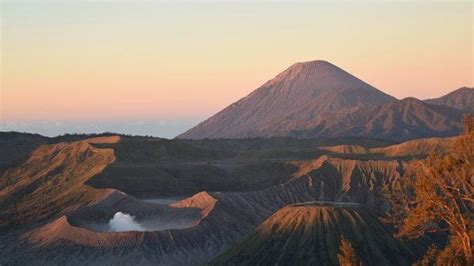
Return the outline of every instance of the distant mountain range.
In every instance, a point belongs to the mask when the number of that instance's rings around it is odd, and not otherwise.
[[[474,88],[462,88],[440,98],[423,101],[413,98],[399,100],[386,94],[334,65],[325,61],[318,60],[304,63],[296,63],[245,97],[177,137],[187,139],[222,138],[285,137],[308,138],[317,138],[358,136],[402,141],[416,138],[453,136],[460,132],[463,112],[474,112]]]

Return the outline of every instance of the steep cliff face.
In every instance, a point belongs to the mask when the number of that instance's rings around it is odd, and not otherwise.
[[[210,263],[216,265],[339,265],[337,258],[339,250],[341,236],[347,239],[351,244],[360,260],[365,265],[406,265],[413,261],[417,256],[416,252],[404,243],[393,238],[392,232],[378,222],[377,217],[367,208],[353,204],[335,203],[323,203],[316,202],[287,206],[278,211],[260,225],[250,234],[215,259]]]

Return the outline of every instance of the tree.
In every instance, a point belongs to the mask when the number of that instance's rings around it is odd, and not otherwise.
[[[398,230],[397,234],[399,237],[416,238],[430,232],[437,232],[444,231],[449,233],[449,241],[445,248],[437,254],[436,261],[442,264],[453,264],[460,259],[462,264],[473,265],[473,254],[469,232],[470,226],[474,226],[473,220],[474,216],[474,164],[474,115],[464,117],[464,133],[453,141],[452,149],[446,154],[432,154],[425,160],[412,162],[408,167],[407,171],[401,179],[399,184],[386,194],[391,208],[385,220],[395,225]]]
[[[351,265],[352,266],[356,265],[358,266],[362,265],[360,262],[356,253],[349,241],[343,236],[341,234],[340,243],[340,249],[338,254],[337,255],[339,263],[342,266],[347,266]]]

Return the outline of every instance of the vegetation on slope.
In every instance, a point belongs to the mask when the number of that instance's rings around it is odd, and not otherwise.
[[[401,180],[401,186],[387,194],[388,201],[392,206],[390,214],[386,220],[396,225],[399,230],[397,234],[401,237],[416,238],[431,232],[449,232],[449,243],[439,252],[431,252],[432,260],[440,264],[459,264],[472,265],[473,261],[472,241],[474,221],[474,116],[466,116],[464,124],[464,134],[455,141],[450,153],[444,154],[432,154],[428,159],[411,163],[408,171]]]
[[[352,247],[351,243],[343,236],[341,236],[340,241],[340,249],[338,255],[337,253],[338,260],[340,265],[347,266],[360,266],[362,265],[355,251]]]

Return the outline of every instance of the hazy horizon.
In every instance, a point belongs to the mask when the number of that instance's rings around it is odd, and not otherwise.
[[[75,121],[71,122],[63,121],[45,121],[23,122],[0,122],[0,131],[12,131],[28,133],[34,133],[49,137],[54,137],[66,134],[88,134],[113,133],[130,135],[149,136],[171,139],[191,128],[197,124],[200,120],[193,121],[173,120],[129,120],[125,121]]]
[[[319,59],[330,62],[388,94],[398,98],[413,97],[423,99],[440,97],[463,86],[473,87],[472,2],[385,2],[283,3],[267,2],[258,4],[246,2],[214,3],[208,2],[117,2],[51,1],[41,2],[2,1],[1,6],[1,55],[0,130],[29,132],[52,136],[68,133],[87,133],[109,131],[128,134],[147,135],[171,138],[188,129],[246,95],[294,63]]]

